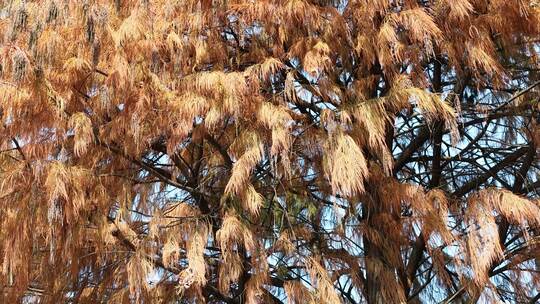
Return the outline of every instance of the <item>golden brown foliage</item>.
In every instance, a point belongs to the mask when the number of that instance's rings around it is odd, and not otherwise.
[[[316,0],[208,1],[0,0],[0,303],[27,302],[52,303],[381,303],[479,301],[533,302],[539,299],[540,217],[538,168],[538,56],[540,31],[540,3],[530,0],[368,0],[332,1]]]

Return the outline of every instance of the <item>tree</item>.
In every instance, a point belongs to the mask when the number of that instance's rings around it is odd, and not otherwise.
[[[540,298],[540,223],[538,143],[540,3],[532,0],[405,0],[163,1],[99,0],[77,1],[0,1],[0,246],[0,303],[200,303],[429,303],[488,302],[533,303]]]

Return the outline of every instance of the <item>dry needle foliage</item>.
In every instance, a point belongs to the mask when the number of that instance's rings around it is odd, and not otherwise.
[[[0,0],[0,303],[377,303],[534,303],[540,299],[540,235],[539,98],[540,2],[533,0],[185,0],[181,1],[87,0]]]

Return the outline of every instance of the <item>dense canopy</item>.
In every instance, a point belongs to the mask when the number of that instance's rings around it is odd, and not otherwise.
[[[534,303],[540,299],[540,255],[539,100],[540,2],[533,0],[191,0],[176,1],[88,0],[0,1],[0,303],[370,303]]]

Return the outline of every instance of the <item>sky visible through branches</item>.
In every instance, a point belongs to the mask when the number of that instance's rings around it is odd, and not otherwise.
[[[537,303],[540,299],[539,92],[540,4],[537,0],[265,0],[259,1],[229,0],[141,1],[127,0],[0,0],[0,299],[0,303],[208,303],[224,304],[295,303]]]

